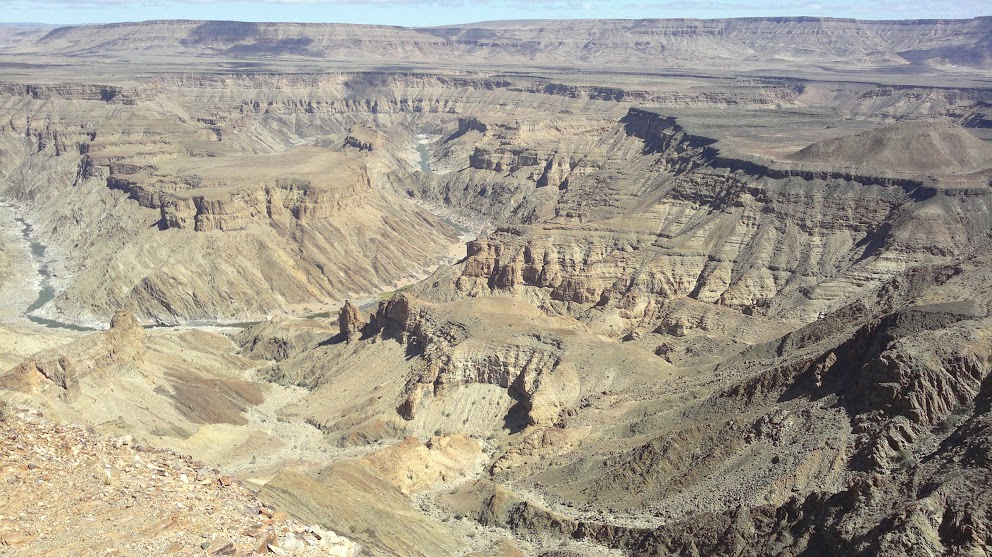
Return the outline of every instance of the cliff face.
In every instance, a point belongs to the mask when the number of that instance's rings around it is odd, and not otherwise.
[[[29,210],[62,278],[61,295],[43,313],[66,321],[97,323],[119,305],[132,305],[142,318],[166,322],[219,318],[243,320],[286,308],[323,309],[345,296],[389,289],[391,284],[421,272],[447,257],[453,233],[446,225],[401,198],[413,196],[450,210],[499,211],[486,219],[497,220],[511,212],[543,214],[553,191],[595,168],[579,160],[616,121],[593,113],[622,116],[630,98],[593,85],[559,87],[533,81],[435,75],[351,74],[312,78],[263,75],[222,78],[168,76],[129,86],[59,85],[6,85],[5,105],[17,108],[3,124],[8,197],[32,201]],[[456,206],[454,191],[462,177],[451,175],[441,185],[411,176],[405,154],[416,130],[451,130],[439,172],[445,172],[488,125],[493,130],[468,165],[533,174],[533,186],[545,192],[519,209],[505,203],[520,187],[483,182],[462,190],[483,193]],[[661,92],[644,92],[631,97],[701,105],[729,102],[764,107],[797,96],[793,88],[772,84],[722,97],[688,92],[670,100]],[[528,116],[546,106],[568,116],[555,123],[486,123],[471,114],[487,115],[496,104]],[[219,265],[205,255],[211,252],[230,253],[237,265]],[[567,152],[547,139],[573,137],[582,141]],[[519,147],[488,147],[494,138]],[[368,214],[358,222],[350,216]]]
[[[309,116],[300,129],[287,123],[288,113],[241,114],[241,100],[216,97],[210,80],[188,91],[183,108],[169,100],[164,116],[159,106],[178,90],[162,83],[141,88],[136,103],[122,103],[118,97],[87,88],[44,88],[44,94],[12,89],[6,103],[23,103],[24,111],[3,125],[6,196],[21,200],[60,277],[60,296],[42,311],[48,316],[74,323],[98,323],[117,307],[132,306],[140,318],[164,322],[257,318],[278,310],[319,311],[350,294],[379,292],[446,259],[456,236],[451,228],[422,209],[375,185],[366,155],[340,153],[341,142],[330,139],[350,128],[353,116],[339,113]],[[299,133],[329,135],[327,148],[300,144]],[[65,112],[48,111],[54,105],[64,106]],[[237,87],[226,87],[228,94],[243,91]]]
[[[98,148],[90,147],[83,162],[87,175],[105,173],[99,166],[108,168],[107,186],[125,193],[143,207],[161,211],[161,229],[191,229],[201,232],[213,230],[230,231],[243,230],[266,219],[295,221],[301,223],[313,220],[340,218],[343,212],[352,211],[369,202],[374,194],[367,169],[348,158],[327,150],[303,147],[276,154],[222,158],[215,155],[208,161],[189,161],[183,170],[177,170],[166,162],[140,167],[126,162],[119,156],[108,156]]]
[[[708,140],[688,134],[676,121],[647,111],[633,110],[616,124],[587,132],[590,137],[556,145],[564,152],[574,148],[553,199],[543,196],[547,174],[512,166],[476,165],[480,148],[470,158],[471,169],[462,172],[452,184],[482,184],[468,195],[482,195],[488,180],[498,179],[516,186],[509,208],[497,188],[489,188],[492,214],[529,225],[498,228],[494,234],[471,242],[456,288],[468,294],[509,293],[539,299],[550,311],[570,313],[607,324],[612,335],[638,334],[659,326],[659,309],[671,300],[686,297],[768,317],[810,320],[915,264],[949,261],[976,247],[969,239],[988,222],[989,189],[983,178],[974,178],[970,186],[942,187],[932,178],[911,174],[834,172],[811,167],[737,159],[720,153]],[[602,313],[624,316],[626,328],[599,317]],[[545,154],[550,166],[564,154]],[[520,210],[544,202],[539,211]]]
[[[985,495],[974,495],[989,467],[980,455],[988,440],[985,426],[990,368],[988,252],[981,249],[960,264],[917,267],[904,271],[803,328],[746,340],[750,347],[718,348],[719,365],[668,366],[630,339],[611,342],[566,318],[551,318],[519,300],[491,296],[432,303],[407,294],[380,304],[359,341],[316,349],[280,363],[282,378],[303,377],[313,390],[306,403],[292,407],[291,415],[306,415],[329,433],[357,443],[436,431],[496,431],[485,438],[496,445],[482,474],[430,499],[438,508],[513,532],[521,540],[582,540],[632,554],[800,554],[826,543],[836,552],[902,555],[908,546],[927,548],[919,554],[984,550],[988,542],[971,535],[968,524],[985,522],[960,502],[964,496],[979,510],[988,506]],[[373,393],[365,401],[342,400],[337,389],[355,389],[356,373],[376,368]],[[653,332],[667,339],[681,334],[670,320],[670,330]],[[727,316],[701,315],[701,321],[733,322]],[[708,326],[710,336],[734,333]]]

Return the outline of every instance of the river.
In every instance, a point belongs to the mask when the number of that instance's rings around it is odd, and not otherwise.
[[[30,321],[48,328],[53,328],[84,332],[99,330],[92,327],[86,327],[33,315],[33,313],[55,299],[57,292],[52,282],[52,275],[45,255],[48,248],[35,238],[33,226],[22,217],[16,215],[14,219],[21,228],[21,234],[29,247],[32,263],[37,274],[38,293],[36,299],[24,310],[24,316]],[[454,215],[438,209],[424,206],[459,233],[463,242],[469,241],[478,235],[478,231],[474,231],[458,222]],[[193,327],[228,327],[245,328],[261,321],[233,322],[211,321],[192,321],[179,325],[146,325],[146,328],[164,328],[188,326]],[[425,134],[417,134],[415,147],[419,157],[419,167],[427,175],[434,173],[430,167],[430,154],[428,148],[430,137]],[[374,305],[382,296],[394,291],[385,291],[362,300],[368,305]],[[331,312],[322,312],[298,317],[320,318],[329,317]],[[437,266],[426,269],[428,276]]]
[[[420,168],[425,174],[430,175],[432,171],[429,164],[430,160],[430,155],[427,146],[430,141],[429,136],[420,133],[417,137],[416,149],[420,157],[419,162]]]
[[[61,322],[33,315],[33,313],[54,299],[57,293],[52,283],[52,275],[45,258],[46,246],[33,238],[33,226],[22,217],[13,218],[21,227],[21,233],[24,239],[28,243],[32,259],[37,275],[38,293],[37,297],[25,310],[25,317],[32,322],[51,328],[59,328],[77,331],[92,331],[96,329]]]

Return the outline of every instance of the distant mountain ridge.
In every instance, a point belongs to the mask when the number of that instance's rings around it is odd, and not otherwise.
[[[50,24],[34,22],[0,22],[0,27],[32,28],[51,28],[64,27],[67,25],[54,24]]]
[[[867,69],[916,67],[924,69],[962,68],[992,70],[992,16],[962,20],[909,20],[875,21],[806,17],[780,17],[776,18],[601,20],[531,20],[420,28],[367,25],[306,23],[267,23],[181,20],[58,27],[33,40],[15,45],[20,54],[133,59],[141,55],[166,56],[187,55],[238,58],[289,56],[323,60],[405,63],[421,63],[456,59],[464,63],[512,65],[550,65],[566,67],[694,68],[733,69],[800,68],[813,64],[826,69]]]

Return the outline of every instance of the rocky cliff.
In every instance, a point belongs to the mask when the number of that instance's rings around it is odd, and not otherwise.
[[[306,144],[293,148],[295,133],[285,122],[265,131],[262,120],[283,121],[284,115],[251,115],[236,124],[204,116],[190,117],[186,108],[171,107],[175,120],[157,114],[162,93],[145,89],[140,104],[121,105],[116,97],[104,99],[99,91],[63,91],[55,88],[40,97],[12,90],[9,103],[25,102],[29,112],[44,113],[46,104],[80,103],[80,111],[36,118],[24,112],[4,126],[6,197],[22,200],[61,277],[59,298],[42,310],[48,316],[72,323],[99,324],[115,307],[132,306],[141,319],[165,322],[256,318],[277,311],[320,311],[348,294],[377,293],[446,259],[457,235],[451,228],[427,212],[372,184],[373,175],[363,158]],[[345,129],[350,116],[332,114],[315,118],[311,125],[331,135]],[[226,98],[216,105],[236,114],[241,105]],[[102,124],[81,124],[79,118],[93,118]]]
[[[658,327],[657,312],[669,300],[686,297],[768,317],[808,320],[841,304],[867,286],[876,285],[907,268],[923,262],[949,261],[970,251],[977,244],[959,243],[986,226],[989,189],[983,177],[973,178],[969,186],[942,186],[924,175],[827,172],[810,168],[733,158],[708,145],[708,140],[689,134],[673,120],[648,111],[634,110],[612,126],[597,130],[582,153],[553,198],[543,197],[541,178],[525,177],[519,170],[487,168],[470,175],[475,182],[498,173],[500,179],[520,185],[508,218],[534,224],[503,228],[468,245],[468,257],[455,286],[468,294],[517,292],[540,301],[549,311],[574,313],[585,319],[604,321],[602,313],[620,314],[630,325],[610,331],[620,336],[644,327]],[[541,212],[520,212],[520,208],[538,201],[546,204]],[[522,184],[533,179],[530,191]]]

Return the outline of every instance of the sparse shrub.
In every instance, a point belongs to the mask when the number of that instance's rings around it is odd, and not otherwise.
[[[957,429],[968,417],[974,411],[974,401],[969,402],[958,406],[946,417],[937,424],[934,429],[935,433],[939,435],[946,435]]]
[[[937,424],[935,431],[937,434],[944,435],[948,434],[955,430],[963,420],[963,417],[956,414],[951,414],[946,417]]]
[[[897,459],[900,469],[904,471],[907,471],[917,464],[916,458],[910,450],[904,448],[899,450]]]
[[[6,402],[0,399],[0,422],[6,421],[8,413],[8,406]]]

